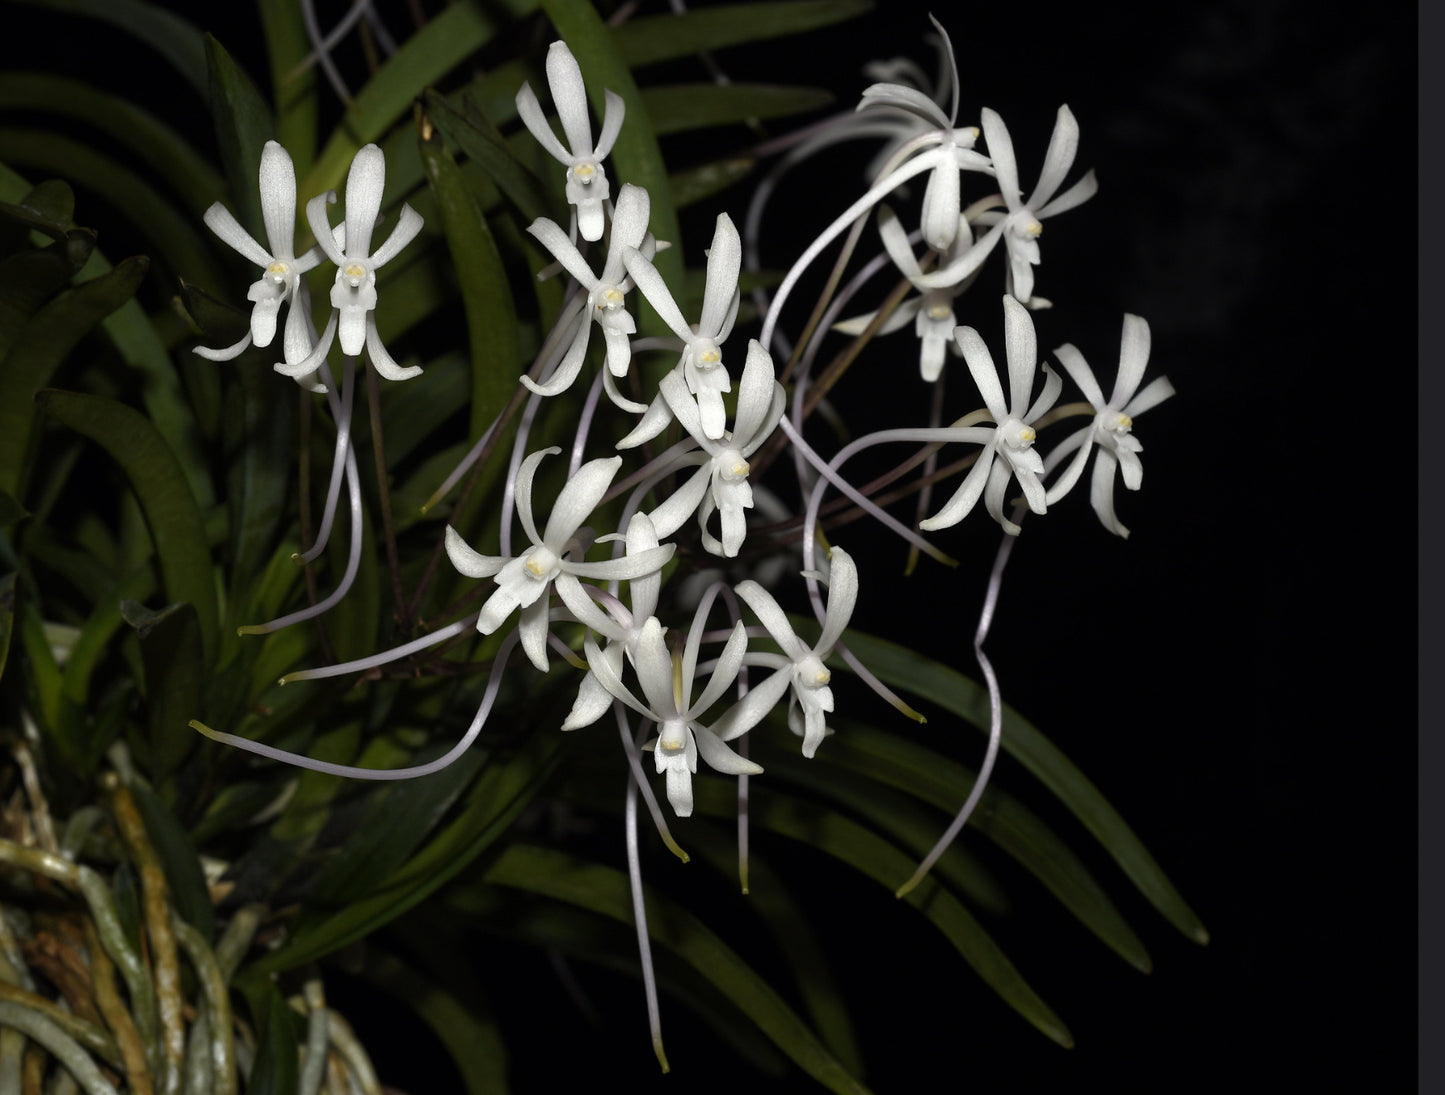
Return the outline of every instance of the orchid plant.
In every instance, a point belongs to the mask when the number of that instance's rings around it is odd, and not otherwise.
[[[676,207],[717,185],[717,166],[670,174],[628,58],[675,59],[734,39],[721,21],[691,15],[605,27],[589,2],[556,0],[546,49],[457,76],[455,61],[494,42],[470,4],[450,5],[399,47],[370,3],[325,35],[310,10],[270,22],[275,110],[214,38],[203,45],[227,171],[193,170],[205,227],[262,272],[248,290],[210,279],[212,242],[191,231],[176,254],[170,319],[135,303],[146,262],[104,265],[64,183],[0,176],[8,220],[54,242],[15,251],[40,282],[0,281],[18,324],[96,324],[142,379],[119,384],[0,339],[15,400],[0,399],[5,643],[22,684],[7,695],[25,806],[0,839],[0,863],[29,898],[55,886],[97,1002],[56,1004],[26,964],[43,922],[39,910],[0,902],[0,1090],[27,1068],[43,1080],[66,1069],[86,1091],[143,1091],[321,1090],[328,1071],[377,1091],[364,1050],[326,999],[316,963],[367,937],[369,975],[396,993],[448,1001],[432,1018],[473,1091],[501,1078],[476,1052],[492,1022],[445,952],[462,914],[475,931],[529,930],[529,911],[566,904],[579,924],[621,917],[634,925],[652,1045],[663,1070],[662,996],[679,974],[654,966],[653,945],[673,947],[729,1014],[748,1015],[795,1066],[832,1091],[858,1091],[861,1062],[847,1015],[816,1006],[833,991],[825,963],[799,960],[804,1015],[726,945],[679,946],[679,923],[714,933],[675,899],[644,900],[643,875],[662,890],[690,853],[731,831],[744,893],[768,880],[776,916],[799,918],[802,902],[765,867],[773,839],[803,840],[907,898],[1006,1004],[1053,1041],[1070,1044],[1069,1029],[1009,961],[969,906],[994,884],[960,845],[994,840],[1127,962],[1147,969],[1144,948],[1074,852],[1041,821],[989,786],[999,751],[1013,751],[1095,832],[1168,921],[1201,942],[1204,929],[1152,859],[1073,764],[1002,701],[1005,689],[984,651],[1012,542],[1068,499],[1093,456],[1090,502],[1105,530],[1124,538],[1113,489],[1143,485],[1135,419],[1173,394],[1163,376],[1148,381],[1149,325],[1127,314],[1110,398],[1072,342],[1039,355],[1041,227],[1096,192],[1092,171],[1069,186],[1081,130],[1065,105],[1027,198],[1009,130],[992,109],[960,125],[962,89],[948,32],[933,23],[942,79],[895,61],[847,113],[767,142],[778,163],[740,223],[718,211],[710,242],[678,239]],[[863,543],[883,532],[943,565],[951,537],[995,535],[1000,545],[972,643],[982,682],[872,633],[868,592],[898,580]],[[769,200],[831,143],[880,142],[868,172],[819,215],[809,243],[771,270],[761,264]],[[911,325],[918,340],[918,418],[903,427],[843,421],[833,396],[878,368],[901,377],[872,340]],[[318,63],[333,89],[351,95],[330,53],[356,27],[391,52],[330,142],[317,143]],[[119,517],[70,519],[60,501],[82,490],[80,434],[121,468]],[[570,851],[543,819],[610,817],[625,837],[625,863]],[[973,722],[986,735],[977,772],[921,744],[913,732],[926,717]],[[722,75],[680,128],[758,121],[757,98]],[[852,8],[787,1],[748,11],[759,36],[816,28]],[[847,465],[862,450],[907,445],[898,467],[865,483]],[[794,300],[826,254],[834,272],[809,310]],[[545,26],[524,1],[506,6],[521,27]],[[564,142],[532,88],[542,73]],[[1006,389],[990,346],[1002,320]],[[344,486],[349,536],[332,542]],[[816,101],[797,89],[782,117]],[[574,957],[599,957],[580,932]],[[1066,375],[1082,398],[1060,405]]]

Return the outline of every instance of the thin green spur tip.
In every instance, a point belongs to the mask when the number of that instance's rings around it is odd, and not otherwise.
[[[661,1039],[654,1039],[653,1046],[655,1054],[663,1074],[670,1073],[670,1066],[665,1053]]]
[[[210,739],[216,741],[221,741],[223,736],[220,732],[216,731],[200,721],[193,719],[188,722],[188,726]]]

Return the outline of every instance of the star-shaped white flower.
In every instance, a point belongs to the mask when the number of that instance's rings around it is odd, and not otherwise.
[[[1050,457],[1051,466],[1075,447],[1079,450],[1061,477],[1047,490],[1047,501],[1050,505],[1067,493],[1079,478],[1091,451],[1098,450],[1091,486],[1091,504],[1105,527],[1121,537],[1128,537],[1128,529],[1120,523],[1113,508],[1113,484],[1117,467],[1127,489],[1138,490],[1142,481],[1142,466],[1138,456],[1143,447],[1131,432],[1134,418],[1175,394],[1168,378],[1158,377],[1142,390],[1138,390],[1150,353],[1151,338],[1148,323],[1138,315],[1124,315],[1119,369],[1112,395],[1105,401],[1098,383],[1081,353],[1070,343],[1059,347],[1054,353],[1096,412],[1093,422],[1063,440]]]
[[[620,132],[625,114],[625,102],[611,90],[604,90],[605,105],[600,136],[594,146],[592,139],[584,81],[576,60],[564,42],[556,40],[549,48],[546,65],[548,83],[569,148],[562,145],[549,124],[530,85],[525,83],[515,96],[518,113],[526,127],[547,152],[567,167],[565,188],[568,202],[575,207],[579,234],[587,241],[600,240],[604,227],[603,204],[609,196],[609,184],[601,161],[609,154]]]
[[[589,563],[567,557],[584,546],[576,533],[604,495],[622,462],[620,457],[596,459],[580,466],[560,491],[544,531],[539,536],[533,516],[531,493],[536,470],[542,459],[562,451],[554,446],[529,455],[519,467],[515,485],[517,515],[530,544],[515,557],[484,556],[472,549],[450,525],[446,532],[446,546],[450,560],[459,572],[473,578],[495,577],[497,588],[481,609],[476,626],[482,634],[492,634],[515,609],[521,608],[519,627],[523,649],[538,670],[547,671],[546,645],[548,626],[549,591],[553,588],[575,616],[586,613],[594,606],[578,579],[634,579],[658,570],[674,553],[674,544],[656,547],[612,561]]]
[[[650,515],[659,536],[669,537],[692,513],[697,512],[703,545],[709,552],[731,558],[737,555],[747,532],[744,510],[754,506],[747,459],[771,434],[782,414],[785,397],[782,386],[776,381],[771,358],[756,340],[751,340],[739,387],[734,429],[716,440],[706,435],[699,410],[678,372],[669,373],[661,382],[661,392],[676,419],[704,451],[683,456],[679,464],[700,463],[696,472]],[[708,531],[707,522],[715,508],[720,513],[721,542]]]
[[[542,396],[555,396],[571,386],[579,372],[588,344],[593,320],[602,328],[607,350],[607,372],[604,377],[612,400],[638,413],[647,408],[624,398],[616,391],[615,380],[626,375],[630,362],[630,337],[636,330],[635,320],[626,308],[626,294],[632,287],[631,278],[626,275],[623,256],[630,247],[646,254],[655,246],[647,230],[651,204],[645,188],[623,184],[614,210],[608,249],[601,274],[594,273],[573,242],[554,221],[540,217],[527,229],[588,293],[571,344],[554,372],[541,384],[524,375],[520,380],[528,389]]]
[[[689,391],[697,398],[704,435],[714,440],[721,437],[725,429],[725,410],[721,394],[731,390],[731,380],[722,361],[721,346],[732,330],[740,303],[738,284],[742,255],[741,239],[732,221],[725,212],[718,216],[711,247],[707,252],[706,278],[700,322],[688,325],[667,286],[651,261],[635,248],[624,253],[624,264],[636,285],[662,319],[685,344],[679,364]],[[657,435],[672,418],[665,401],[659,395],[637,427],[617,447],[630,448]]]
[[[613,670],[589,636],[584,645],[587,661],[607,692],[658,725],[659,737],[647,747],[654,749],[657,773],[666,774],[667,796],[678,817],[689,817],[693,808],[692,775],[696,774],[698,754],[714,769],[730,775],[760,775],[763,768],[735,753],[714,729],[703,725],[700,719],[736,680],[746,649],[746,633],[741,621],[734,627],[701,694],[692,699],[702,629],[694,626],[681,652],[669,652],[662,626],[654,616],[644,622],[635,653],[635,673],[647,703],[639,702]],[[765,715],[772,704],[760,704],[751,693],[730,711],[729,729],[733,737],[743,734]]]
[[[328,353],[335,338],[339,338],[343,354],[357,356],[365,348],[373,366],[384,379],[399,381],[421,374],[419,366],[399,367],[378,338],[374,312],[377,302],[376,271],[397,255],[421,230],[424,219],[405,203],[395,229],[373,254],[370,247],[380,211],[385,178],[385,157],[377,145],[370,143],[356,153],[347,176],[344,230],[336,232],[327,219],[326,206],[336,201],[335,191],[328,191],[308,201],[307,218],[319,244],[338,269],[330,297],[334,312],[311,355],[299,364],[276,365],[277,371],[291,375],[314,370],[321,357]]]
[[[1008,130],[997,113],[987,107],[982,110],[981,122],[989,153],[1007,212],[990,211],[979,215],[976,223],[990,225],[1001,224],[1010,263],[1008,280],[1009,292],[1022,303],[1035,307],[1047,306],[1047,301],[1032,298],[1034,275],[1032,267],[1040,262],[1038,239],[1043,229],[1041,221],[1080,205],[1097,192],[1097,181],[1092,170],[1064,193],[1054,197],[1073,163],[1079,140],[1079,127],[1069,108],[1060,106],[1037,186],[1027,200],[1023,198],[1018,176],[1017,163]]]
[[[986,439],[978,458],[951,499],[935,515],[920,522],[920,528],[929,531],[950,527],[963,519],[982,495],[987,511],[1010,535],[1017,535],[1021,527],[1006,518],[1002,509],[1009,479],[1016,478],[1033,513],[1045,513],[1045,491],[1039,477],[1044,472],[1043,460],[1032,447],[1037,435],[1031,425],[1053,406],[1062,388],[1062,379],[1045,365],[1045,386],[1031,406],[1029,402],[1038,363],[1035,329],[1028,311],[1012,295],[1004,298],[1006,350],[1011,392],[1007,404],[990,351],[974,328],[958,327],[955,338],[996,426],[990,431],[982,431]],[[980,431],[972,427],[956,430],[957,440],[979,440]]]
[[[950,154],[941,156],[929,175],[922,204],[922,228],[925,242],[935,250],[944,251],[950,247],[958,231],[962,211],[960,174],[962,170],[989,171],[989,160],[973,148],[980,131],[975,127],[958,127],[958,78],[950,39],[935,18],[934,25],[942,36],[951,75],[952,111],[948,116],[934,100],[917,88],[895,83],[877,83],[865,89],[857,109],[889,108],[911,114],[922,120],[924,139],[932,132],[930,154],[936,155],[940,147]]]
[[[252,344],[266,348],[273,341],[281,303],[293,302],[287,318],[286,343],[306,341],[304,311],[294,304],[301,275],[320,264],[323,251],[316,246],[298,258],[294,253],[294,227],[297,196],[294,167],[291,157],[279,143],[269,140],[263,148],[259,171],[260,198],[269,249],[262,248],[220,202],[212,204],[203,216],[206,224],[224,242],[263,269],[262,275],[248,290],[247,298],[254,303],[248,333],[232,346],[216,350],[196,346],[194,352],[210,361],[232,360]]]
[[[858,588],[857,566],[843,549],[835,545],[830,552],[829,598],[820,637],[812,647],[807,646],[793,629],[786,615],[771,594],[755,581],[746,580],[735,586],[735,592],[748,605],[783,651],[782,655],[750,655],[748,659],[762,665],[776,665],[790,676],[793,696],[789,711],[789,726],[803,738],[802,753],[811,759],[826,735],[832,732],[826,727],[826,713],[834,711],[834,699],[830,686],[831,674],[824,664],[846,628],[856,603]],[[801,726],[797,714],[798,709],[802,711]]]

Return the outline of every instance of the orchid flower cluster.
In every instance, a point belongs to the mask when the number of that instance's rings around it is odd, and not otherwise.
[[[320,763],[213,730],[210,736],[268,756],[359,779],[401,779],[433,772],[461,754],[480,733],[515,645],[538,672],[549,672],[549,647],[580,670],[564,732],[591,726],[613,710],[641,793],[668,842],[667,828],[639,766],[638,745],[649,751],[674,814],[691,815],[699,764],[743,782],[764,770],[747,757],[746,740],[781,704],[807,758],[824,745],[835,704],[832,666],[841,661],[900,711],[911,711],[847,651],[846,635],[860,590],[859,566],[842,545],[816,551],[836,507],[823,507],[830,487],[921,551],[946,558],[926,536],[959,525],[980,503],[1010,542],[1026,512],[1042,516],[1080,481],[1092,455],[1091,504],[1107,530],[1127,536],[1114,508],[1115,477],[1137,491],[1143,474],[1133,420],[1173,393],[1166,379],[1142,382],[1150,351],[1148,323],[1125,315],[1119,365],[1109,397],[1079,350],[1066,342],[1053,353],[1083,399],[1060,407],[1064,376],[1040,360],[1033,314],[1050,303],[1034,293],[1044,223],[1086,202],[1098,187],[1091,171],[1066,187],[1080,139],[1076,118],[1062,106],[1035,186],[1025,195],[1010,133],[997,113],[984,107],[977,125],[959,125],[959,85],[951,48],[940,25],[949,111],[915,83],[875,82],[856,110],[801,139],[758,193],[772,193],[783,173],[831,142],[884,140],[866,191],[817,236],[762,305],[761,334],[738,346],[741,272],[756,264],[763,204],[750,209],[743,236],[727,214],[716,217],[700,311],[689,314],[655,262],[667,242],[653,237],[648,190],[609,175],[606,160],[626,122],[626,103],[609,89],[595,141],[582,72],[565,42],[551,43],[544,71],[563,135],[559,139],[530,85],[516,92],[517,113],[542,150],[561,165],[570,224],[538,218],[527,231],[569,281],[558,319],[522,384],[526,392],[497,529],[501,552],[484,555],[448,524],[444,551],[460,575],[490,584],[480,610],[424,637],[368,659],[288,674],[287,681],[359,673],[459,636],[469,629],[501,637],[482,707],[462,741],[437,762],[389,771]],[[377,337],[378,273],[419,232],[422,219],[408,206],[376,249],[385,161],[375,144],[358,151],[346,184],[344,222],[333,228],[325,213],[335,194],[313,196],[304,207],[317,246],[294,255],[295,176],[287,153],[273,141],[262,152],[260,180],[268,247],[262,247],[218,204],[205,217],[216,234],[261,268],[247,335],[228,349],[196,351],[218,361],[273,343],[282,304],[289,307],[277,370],[327,397],[338,427],[335,460],[320,539],[298,560],[310,562],[325,544],[344,479],[351,485],[352,561],[337,593],[309,609],[244,630],[268,632],[334,606],[354,576],[362,514],[350,428],[353,368],[360,354],[389,382],[418,378],[419,368],[398,366]],[[918,340],[922,382],[939,386],[952,359],[962,358],[980,403],[946,419],[939,387],[926,424],[866,433],[826,458],[808,434],[808,417],[869,339],[911,327]],[[805,270],[847,232],[838,275],[875,223],[882,251],[818,310],[824,317],[789,354],[778,327]],[[582,379],[590,356],[598,358],[559,490],[539,497],[538,478],[555,471],[562,447],[529,448],[540,401],[560,397]],[[996,251],[1003,255],[1004,370],[979,330],[956,321],[963,299]],[[843,477],[843,465],[858,451],[889,442],[917,448],[898,474],[860,488]],[[989,756],[965,808],[911,883],[921,877],[976,804],[997,751],[1001,698],[981,648],[997,587],[995,580],[975,644],[995,708]],[[771,591],[778,557],[802,580],[818,621],[817,639],[807,641]],[[329,320],[317,336],[303,275],[326,259],[336,266]],[[788,515],[777,491],[760,482],[787,445],[797,472],[803,511]],[[882,508],[882,488],[917,466],[918,514],[910,525]],[[853,317],[840,317],[877,274],[891,267],[903,280],[888,302]],[[590,458],[602,393],[624,420],[611,452]],[[943,445],[969,447],[946,503],[933,510],[929,490],[956,475],[936,464]],[[813,363],[826,338],[850,337],[854,349],[815,378]],[[1079,424],[1045,455],[1037,442],[1044,427],[1071,417]],[[640,296],[670,333],[638,338]],[[662,352],[671,366],[654,382],[638,360]],[[915,214],[899,211],[918,177],[927,176]],[[339,384],[327,364],[338,340],[344,364]],[[601,353],[590,355],[594,323],[601,331]],[[449,485],[483,450],[480,441]],[[513,546],[513,509],[524,540]]]

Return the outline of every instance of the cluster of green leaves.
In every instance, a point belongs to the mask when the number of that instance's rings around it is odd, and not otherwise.
[[[768,36],[793,35],[860,12],[863,3],[786,0],[635,17],[610,28],[586,0],[461,0],[443,8],[369,77],[330,134],[321,133],[323,95],[296,6],[288,0],[259,0],[270,81],[264,92],[219,42],[143,0],[53,0],[47,5],[113,23],[170,63],[212,108],[220,170],[164,120],[102,87],[43,72],[0,75],[0,318],[0,650],[6,725],[37,725],[58,811],[81,809],[117,742],[125,746],[175,892],[209,912],[197,856],[225,861],[230,899],[286,909],[282,944],[243,966],[238,978],[268,1046],[255,1085],[283,1085],[296,1033],[269,982],[390,925],[386,946],[372,944],[366,975],[415,1005],[458,1060],[471,1091],[501,1090],[505,1055],[480,982],[439,951],[457,922],[610,965],[632,913],[625,870],[557,848],[519,820],[539,797],[616,819],[619,802],[598,790],[597,764],[623,771],[605,732],[565,739],[555,732],[570,697],[534,674],[512,674],[484,740],[449,770],[404,785],[361,785],[261,762],[197,738],[192,718],[322,759],[387,768],[439,755],[471,717],[495,642],[474,638],[407,670],[422,679],[277,686],[278,675],[299,666],[362,656],[421,632],[420,619],[456,618],[469,588],[436,559],[443,518],[486,547],[504,465],[501,444],[461,502],[422,514],[422,504],[475,437],[506,407],[562,300],[522,230],[535,216],[563,217],[558,173],[515,124],[515,88],[540,76],[540,52],[513,58],[497,52],[518,27],[547,21],[571,46],[595,95],[607,86],[628,100],[628,120],[613,156],[617,177],[648,187],[656,235],[678,241],[677,209],[727,188],[754,166],[742,155],[670,170],[661,153],[667,135],[816,110],[828,95],[805,87],[649,83],[649,67]],[[255,350],[220,368],[188,353],[197,338],[228,345],[246,328],[235,301],[244,266],[205,233],[199,214],[219,198],[258,236],[261,218],[255,187],[261,146],[274,137],[292,153],[304,199],[341,184],[354,152],[374,140],[387,154],[386,212],[407,201],[426,218],[426,230],[386,272],[381,338],[423,362],[425,377],[381,392],[386,482],[366,481],[368,515],[388,492],[405,588],[428,590],[416,605],[393,602],[370,516],[360,580],[323,624],[241,639],[235,629],[304,603],[307,582],[290,557],[309,536],[306,515],[330,456],[330,423]],[[890,891],[907,876],[966,795],[975,775],[889,728],[847,722],[811,763],[759,737],[768,782],[753,791],[752,825],[837,859]],[[861,1059],[825,956],[808,942],[806,904],[754,853],[751,905],[765,929],[787,940],[787,987],[777,988],[661,884],[649,893],[649,922],[665,984],[760,1062],[783,1056],[833,1091],[860,1091]],[[1000,998],[1055,1042],[1070,1044],[1069,1032],[971,911],[998,908],[998,885],[980,859],[957,846],[907,899]],[[1145,949],[1077,852],[1015,797],[991,788],[973,825],[1132,967],[1149,968]],[[1007,712],[1003,744],[1096,838],[1149,901],[1185,934],[1202,940],[1202,927],[1122,820],[1075,767],[1014,711]],[[986,730],[987,696],[952,669],[860,634],[849,644],[891,686]],[[150,253],[111,264],[76,218],[72,188],[64,180],[121,208]],[[705,866],[732,876],[736,859],[714,819],[736,810],[723,781],[699,781],[698,820],[680,835]],[[540,416],[533,447],[568,436],[564,399]],[[669,282],[683,284],[685,251],[678,245],[657,259]],[[341,547],[323,556],[322,579],[341,573]],[[48,124],[28,130],[7,121],[39,114]]]

